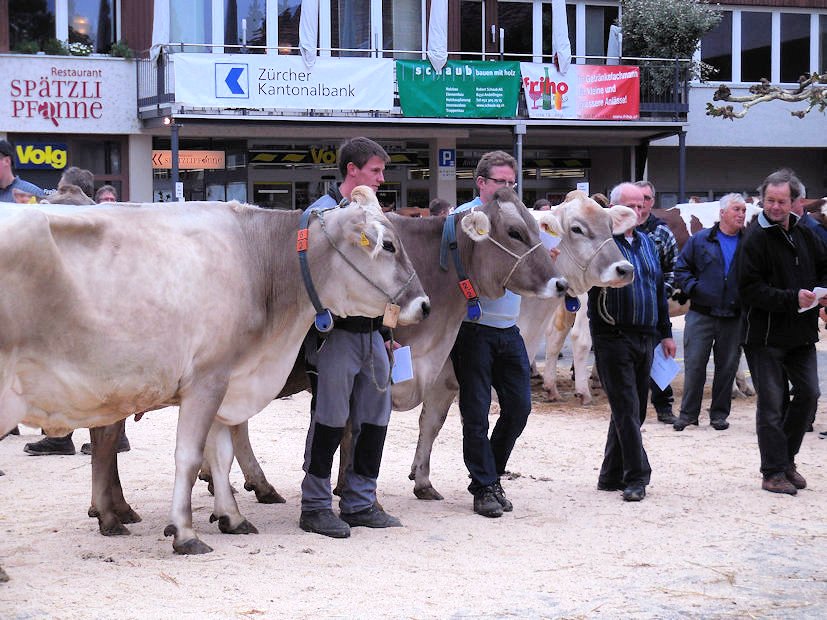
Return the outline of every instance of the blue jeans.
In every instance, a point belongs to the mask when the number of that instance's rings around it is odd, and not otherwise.
[[[706,378],[706,369],[711,351],[714,356],[714,370],[711,401],[709,412],[710,421],[726,420],[731,410],[732,386],[738,368],[742,330],[741,316],[729,318],[710,316],[690,310],[685,317],[684,342],[684,389],[679,416],[686,421],[698,421]]]
[[[809,422],[814,416],[820,394],[818,384],[817,361],[815,345],[811,344],[792,348],[786,348],[744,345],[744,349],[757,394],[756,425],[761,462],[761,471],[765,478],[785,471],[792,464],[799,450]],[[787,379],[792,385],[792,399],[788,401]]]
[[[611,416],[604,453],[604,457],[599,476],[599,483],[610,486],[622,483],[628,486],[650,484],[651,469],[642,439],[641,428],[646,416],[648,391],[655,339],[652,335],[619,331],[613,334],[594,334],[593,338],[595,357],[599,375],[611,409]]]
[[[502,329],[464,322],[459,331],[451,356],[454,371],[459,384],[459,405],[462,421],[464,461],[471,477],[470,492],[475,493],[484,487],[493,484],[505,472],[507,463],[517,439],[521,435],[531,410],[530,365],[523,340],[516,326]],[[497,391],[500,407],[500,414],[489,440],[488,433],[492,386]]]

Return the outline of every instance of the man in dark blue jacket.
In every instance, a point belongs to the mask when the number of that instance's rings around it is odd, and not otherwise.
[[[682,431],[689,425],[697,425],[706,381],[706,369],[710,353],[714,352],[714,371],[711,405],[709,411],[711,426],[717,430],[726,430],[729,426],[727,419],[730,413],[732,385],[739,364],[742,327],[736,275],[733,265],[745,220],[746,206],[744,199],[740,194],[729,194],[720,199],[720,220],[711,228],[700,231],[690,238],[679,255],[675,272],[675,284],[690,298],[690,308],[685,318],[684,341],[684,389],[679,416],[673,425],[674,430]]]
[[[827,295],[817,298],[813,288],[827,286],[827,251],[810,229],[799,225],[799,218],[791,212],[792,204],[799,196],[800,181],[787,169],[770,174],[761,185],[760,192],[763,210],[745,231],[737,261],[739,292],[745,311],[744,349],[757,392],[756,423],[764,490],[792,495],[806,487],[806,480],[797,470],[795,458],[799,450],[809,421],[814,414],[819,396],[817,361],[815,345],[819,337],[817,305],[827,306]],[[790,401],[787,390],[787,381],[792,385]]]

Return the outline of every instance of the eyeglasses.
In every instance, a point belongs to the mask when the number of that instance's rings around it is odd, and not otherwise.
[[[645,195],[643,196],[644,200],[653,200],[653,196],[649,195]]]
[[[508,187],[513,188],[517,185],[516,181],[510,181],[503,179],[498,179],[486,176],[485,178],[493,182],[497,185],[501,187]]]

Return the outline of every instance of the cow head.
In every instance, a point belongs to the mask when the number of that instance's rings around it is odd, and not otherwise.
[[[310,265],[324,265],[324,272],[313,272],[314,282],[318,282],[321,301],[336,299],[339,305],[329,308],[337,316],[380,316],[385,312],[386,304],[393,303],[400,306],[399,323],[403,325],[417,322],[427,316],[430,310],[430,302],[392,224],[383,213],[373,191],[368,186],[358,186],[352,191],[350,206],[326,211],[322,214],[324,231],[312,230],[311,238],[326,235],[331,243],[311,243],[309,252],[324,252],[324,256],[313,256]]]
[[[558,266],[569,284],[569,293],[573,295],[584,294],[591,286],[610,287],[621,287],[632,282],[634,275],[634,266],[626,260],[614,241],[613,235],[622,234],[636,225],[637,217],[633,210],[624,206],[616,206],[606,209],[579,190],[568,193],[565,202],[552,208],[548,213],[557,217],[560,229],[560,254],[557,259]],[[538,213],[538,219],[546,216]]]
[[[538,224],[512,189],[504,188],[497,191],[490,203],[473,209],[462,217],[460,228],[473,243],[470,258],[464,257],[466,268],[480,295],[491,298],[501,297],[507,289],[522,295],[546,297],[559,296],[564,293],[567,286],[546,249],[540,241]],[[558,225],[550,219],[546,224],[551,227]]]

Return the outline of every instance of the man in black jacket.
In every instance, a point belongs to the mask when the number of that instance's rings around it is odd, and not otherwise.
[[[744,349],[757,392],[756,423],[763,478],[762,488],[770,492],[794,495],[806,486],[806,480],[796,469],[795,458],[800,448],[808,422],[814,414],[819,396],[815,343],[818,339],[818,305],[827,306],[827,295],[817,299],[813,288],[827,286],[827,252],[809,229],[798,225],[800,219],[791,212],[792,203],[799,197],[800,181],[787,169],[770,174],[761,185],[760,193],[763,210],[748,228],[742,241],[738,267],[739,292],[745,311]],[[792,399],[787,402],[787,379],[792,385]]]

